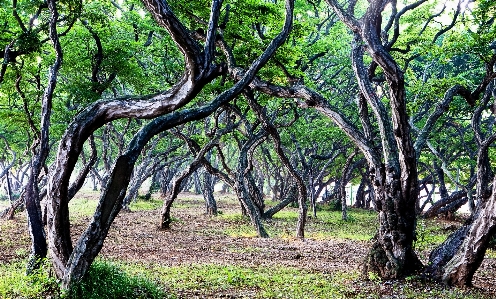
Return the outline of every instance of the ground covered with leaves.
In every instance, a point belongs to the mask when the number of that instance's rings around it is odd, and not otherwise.
[[[169,230],[158,230],[160,200],[139,201],[131,205],[131,212],[121,212],[113,225],[99,258],[93,266],[88,276],[75,293],[67,295],[76,298],[492,298],[496,297],[496,251],[490,250],[475,277],[474,288],[463,290],[444,287],[413,276],[401,281],[382,281],[372,274],[364,281],[359,268],[376,230],[376,216],[373,211],[351,210],[349,221],[340,220],[340,213],[327,206],[321,208],[316,218],[308,218],[305,241],[294,238],[298,209],[289,207],[264,224],[272,238],[266,239],[257,238],[249,220],[241,216],[238,201],[228,196],[217,196],[220,214],[215,217],[205,215],[203,199],[199,195],[183,194],[172,209],[174,220]],[[24,214],[18,214],[14,220],[0,220],[0,298],[17,298],[61,297],[48,264],[35,278],[20,278],[29,250],[29,241]],[[457,222],[435,220],[419,222],[416,247],[425,261],[430,250],[461,224]],[[96,205],[97,193],[86,192],[71,202],[72,232],[75,238],[84,230]]]

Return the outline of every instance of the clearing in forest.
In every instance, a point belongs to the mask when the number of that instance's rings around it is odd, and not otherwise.
[[[238,201],[228,196],[217,196],[220,214],[215,217],[205,215],[203,197],[192,194],[182,194],[172,209],[174,221],[169,230],[158,230],[160,200],[139,201],[131,205],[131,212],[121,212],[113,224],[97,262],[93,268],[105,265],[117,270],[113,275],[126,275],[130,277],[139,277],[161,290],[157,296],[140,290],[142,298],[161,296],[167,298],[493,298],[496,294],[496,250],[489,251],[474,280],[475,288],[466,290],[450,289],[426,282],[415,276],[403,281],[380,281],[376,276],[365,282],[361,277],[360,266],[376,229],[376,214],[372,211],[351,209],[349,222],[340,221],[340,212],[325,206],[319,211],[316,219],[310,218],[307,224],[305,241],[294,238],[298,209],[289,207],[277,214],[264,224],[271,237],[267,239],[257,238],[248,218],[241,217]],[[13,221],[2,220],[0,227],[0,278],[7,278],[7,272],[15,268],[20,272],[29,252],[29,238],[24,214],[18,214]],[[436,220],[420,222],[416,246],[426,260],[430,250],[461,223]],[[86,192],[71,202],[72,231],[75,237],[85,229],[96,205],[97,193]],[[13,297],[16,292],[0,282],[0,296]],[[92,293],[93,298],[115,297],[120,295],[112,293],[109,287],[106,294]],[[41,293],[57,298],[58,292],[48,287]],[[103,277],[98,283],[106,284],[104,280],[116,278]],[[23,290],[16,290],[20,297],[30,297],[22,294]]]

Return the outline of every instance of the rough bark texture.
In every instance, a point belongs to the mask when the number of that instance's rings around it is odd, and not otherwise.
[[[241,202],[244,209],[250,218],[251,221],[256,230],[259,237],[265,238],[270,237],[264,228],[261,220],[263,211],[255,202],[258,199],[250,194],[250,182],[247,176],[252,169],[251,169],[248,156],[250,151],[253,151],[265,138],[267,134],[264,130],[255,135],[250,136],[248,140],[243,145],[239,153],[237,168],[235,174],[234,185],[234,189],[238,198]]]
[[[206,214],[211,215],[217,215],[217,204],[213,194],[214,193],[213,178],[212,174],[206,171],[204,171],[202,175],[203,180],[202,181],[202,192],[205,202]]]
[[[147,125],[135,135],[126,152],[116,160],[108,183],[104,190],[92,222],[77,242],[77,247],[73,251],[69,226],[68,203],[68,191],[69,179],[81,150],[83,144],[92,132],[106,123],[119,118],[152,118],[175,110],[192,100],[204,86],[220,73],[219,67],[210,65],[213,56],[212,45],[215,40],[215,34],[210,34],[203,54],[182,24],[175,17],[165,1],[151,1],[143,1],[160,24],[166,27],[178,47],[185,57],[186,65],[184,75],[174,87],[163,93],[138,99],[132,98],[97,102],[78,114],[64,134],[60,143],[54,169],[49,181],[49,216],[48,220],[49,234],[49,247],[56,275],[61,279],[63,288],[70,289],[86,272],[100,250],[112,221],[120,210],[134,165],[139,154],[151,137],[165,130],[186,122],[203,118],[214,112],[219,106],[228,102],[241,93],[258,71],[268,60],[287,37],[292,26],[293,2],[289,0],[286,3],[286,16],[283,30],[275,37],[261,56],[253,62],[240,81],[217,97],[214,101],[200,108],[185,110],[157,118]],[[217,11],[212,13],[210,22],[217,25],[217,19],[213,16],[221,10],[219,6]],[[219,4],[218,0],[213,2],[213,7]]]
[[[479,203],[476,212],[474,216],[474,220],[467,232],[466,236],[457,252],[443,268],[442,281],[449,285],[464,286],[471,286],[472,282],[473,276],[481,264],[490,241],[496,230],[496,180],[493,184],[493,195],[486,201]]]
[[[346,12],[333,0],[327,1],[349,28],[355,32],[355,40],[352,53],[352,64],[361,92],[372,109],[378,122],[382,146],[382,163],[372,151],[364,151],[365,147],[358,145],[369,162],[380,225],[375,244],[369,254],[366,262],[365,271],[374,271],[386,279],[402,277],[420,269],[422,265],[412,248],[415,237],[416,217],[415,213],[418,191],[416,156],[410,134],[410,128],[407,117],[406,108],[406,96],[403,72],[384,46],[380,40],[381,17],[382,12],[389,1],[385,0],[378,0],[370,1],[366,13],[361,19],[357,20]],[[384,106],[371,84],[369,74],[362,61],[365,49],[371,57],[374,63],[384,71],[386,81],[389,86],[389,97],[391,121]]]
[[[435,279],[443,282],[449,285],[454,285],[462,287],[471,285],[473,276],[475,272],[479,267],[484,257],[485,252],[493,235],[496,231],[496,177],[492,182],[492,190],[490,187],[491,170],[488,155],[489,146],[496,140],[496,133],[485,138],[480,129],[480,121],[481,115],[491,97],[494,87],[489,84],[480,105],[474,113],[472,120],[472,125],[479,148],[477,156],[477,189],[476,196],[478,203],[475,211],[465,225],[453,234],[431,254],[429,267],[426,269],[426,273]]]
[[[449,285],[455,285],[460,287],[471,286],[472,282],[473,276],[481,264],[490,241],[496,232],[496,191],[496,180],[493,183],[493,192],[490,198],[479,203],[475,213],[466,224],[449,236],[447,240],[433,251],[429,258],[429,264],[425,272],[432,278],[443,282]]]
[[[31,173],[26,187],[25,200],[25,204],[28,217],[28,227],[31,238],[32,244],[30,260],[28,266],[28,273],[39,266],[39,260],[47,256],[47,245],[40,202],[40,197],[38,183],[38,179],[49,153],[49,133],[53,94],[56,87],[58,72],[62,64],[63,57],[62,50],[58,37],[57,28],[58,13],[55,0],[50,0],[47,4],[51,14],[49,26],[49,35],[56,53],[55,60],[49,71],[49,81],[43,95],[42,104],[41,120],[38,149],[35,152],[31,167]]]

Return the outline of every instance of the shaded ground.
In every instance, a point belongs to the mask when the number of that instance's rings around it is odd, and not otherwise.
[[[198,197],[198,201],[189,201],[188,206],[195,208],[179,208],[173,209],[173,217],[177,218],[170,230],[157,230],[158,211],[142,211],[127,213],[121,213],[112,228],[101,255],[111,258],[123,258],[129,261],[149,261],[170,266],[200,263],[210,263],[231,265],[235,264],[245,266],[270,266],[274,265],[295,267],[317,271],[331,271],[336,268],[341,269],[348,267],[357,268],[366,251],[366,242],[329,240],[331,241],[300,240],[292,238],[283,239],[277,238],[266,239],[247,237],[232,237],[218,234],[230,225],[229,221],[221,221],[203,214],[202,199]],[[225,213],[236,212],[238,207],[234,202],[219,201],[219,209]]]
[[[187,199],[180,200],[173,209],[174,221],[170,230],[158,230],[157,226],[159,217],[158,210],[123,212],[118,216],[106,240],[101,253],[102,257],[116,260],[166,266],[173,266],[203,264],[236,265],[251,267],[289,266],[307,271],[332,274],[341,271],[359,271],[360,264],[368,248],[369,242],[340,239],[309,239],[302,241],[289,236],[294,234],[294,227],[279,228],[288,231],[288,237],[265,239],[250,237],[233,237],[226,234],[233,225],[247,225],[246,220],[226,217],[210,217],[204,214],[203,201],[201,197],[187,194]],[[0,264],[21,258],[25,258],[29,251],[29,237],[26,231],[26,223],[24,214],[20,214],[12,221],[0,220]],[[496,298],[496,261],[494,257],[485,259],[475,278],[474,283],[477,288],[483,289],[485,293]],[[176,289],[180,298],[253,298],[249,290],[231,291],[212,294],[203,294]],[[398,282],[386,282],[382,284],[355,282],[357,288],[370,288],[372,292],[383,294],[385,298],[393,298]],[[219,199],[217,205],[225,216],[239,211],[238,203],[231,200]],[[85,228],[90,216],[76,217],[72,227],[73,236],[78,235]],[[93,201],[96,196],[86,195],[86,200]],[[417,286],[423,290],[426,285]],[[277,227],[277,219],[272,224]],[[310,224],[315,220],[309,219]]]

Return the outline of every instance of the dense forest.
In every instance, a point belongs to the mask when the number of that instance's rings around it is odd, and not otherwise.
[[[398,0],[302,1],[287,0],[205,1],[128,0],[110,1],[88,0],[3,0],[0,9],[0,144],[0,174],[2,199],[7,203],[0,212],[4,222],[25,211],[31,246],[26,268],[29,275],[48,262],[62,290],[72,290],[86,275],[102,249],[116,216],[124,214],[138,197],[148,199],[158,193],[163,204],[152,219],[162,232],[174,226],[174,208],[180,192],[189,191],[203,195],[205,214],[216,218],[218,194],[230,194],[236,199],[238,210],[250,223],[259,238],[271,238],[266,226],[276,214],[292,206],[297,212],[291,235],[305,241],[308,219],[318,219],[322,206],[332,204],[346,223],[351,208],[376,211],[377,230],[368,247],[361,270],[383,280],[394,280],[417,275],[448,286],[470,287],[496,232],[495,142],[496,138],[496,3],[491,0]],[[418,238],[418,223],[424,219],[453,219],[463,214],[463,222],[432,250],[427,260],[422,260],[414,245]],[[98,191],[98,204],[82,230],[74,237],[70,202],[85,190]]]

